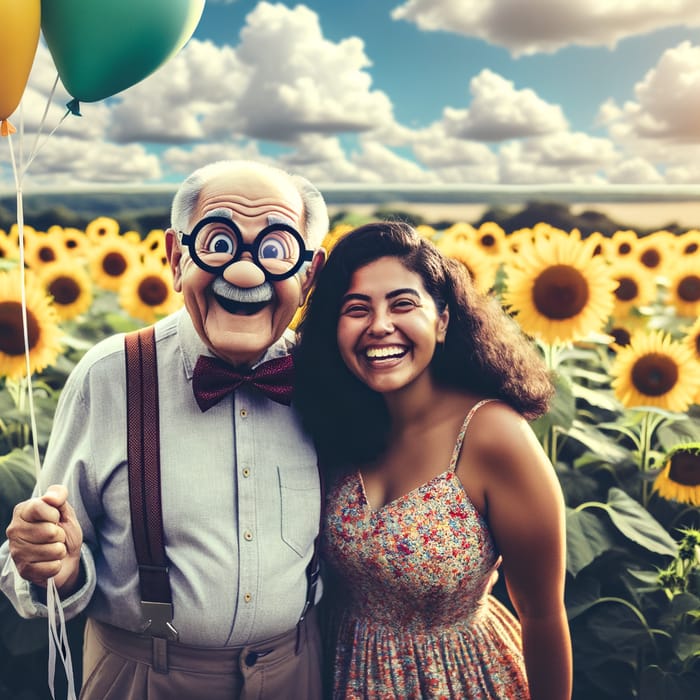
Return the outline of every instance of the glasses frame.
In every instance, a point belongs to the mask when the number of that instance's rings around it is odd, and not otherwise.
[[[251,244],[244,243],[241,231],[234,221],[226,217],[220,216],[211,216],[204,218],[198,222],[189,234],[179,231],[182,243],[188,246],[190,255],[197,266],[210,273],[216,274],[220,273],[229,266],[240,260],[245,252],[249,252],[255,264],[264,272],[266,280],[273,281],[278,281],[286,279],[295,275],[304,263],[312,260],[314,252],[306,248],[306,243],[300,233],[290,225],[282,223],[273,223],[260,230]],[[235,235],[237,243],[236,251],[229,261],[221,265],[210,265],[203,261],[196,251],[195,244],[197,235],[202,228],[211,223],[218,223],[226,225]],[[269,272],[260,262],[259,249],[264,238],[269,232],[283,230],[291,234],[299,244],[300,255],[298,261],[286,272],[277,274]]]

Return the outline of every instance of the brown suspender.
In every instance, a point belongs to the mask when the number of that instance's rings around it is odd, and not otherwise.
[[[132,530],[139,571],[142,615],[145,623],[144,631],[153,637],[153,668],[158,672],[167,673],[167,641],[177,641],[178,633],[172,624],[173,609],[167,559],[165,554],[160,483],[160,460],[158,388],[155,337],[153,326],[125,334],[127,393],[127,447],[129,492]],[[307,592],[305,604],[297,627],[297,654],[299,650],[301,625],[309,609],[314,605],[319,573],[318,537],[316,537],[312,559],[307,567]]]
[[[142,615],[145,625],[144,631],[152,636],[154,670],[167,673],[167,640],[176,641],[178,634],[172,623],[173,608],[164,544],[160,483],[160,454],[157,369],[154,331],[153,326],[125,335],[127,390],[127,437],[128,477],[132,530],[139,571]]]

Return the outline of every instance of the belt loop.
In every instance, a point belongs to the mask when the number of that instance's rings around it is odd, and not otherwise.
[[[298,656],[301,650],[301,646],[303,641],[305,642],[307,637],[305,617],[301,617],[296,626],[295,656]],[[302,635],[304,639],[302,641]]]
[[[165,638],[152,636],[152,666],[155,672],[162,674],[168,674],[168,668],[167,640]]]

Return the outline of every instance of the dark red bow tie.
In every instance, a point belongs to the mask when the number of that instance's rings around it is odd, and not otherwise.
[[[245,373],[240,372],[219,358],[207,356],[199,356],[195,366],[193,376],[193,391],[199,407],[203,412],[215,405],[242,384],[247,383],[255,387],[268,397],[277,402],[286,405],[291,404],[293,372],[293,360],[289,354],[260,364],[252,371]]]

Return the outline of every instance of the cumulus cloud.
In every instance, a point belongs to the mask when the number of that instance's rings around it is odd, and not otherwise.
[[[551,53],[571,44],[586,46],[615,46],[620,39],[674,26],[700,26],[700,4],[695,0],[674,0],[670,2],[655,0],[628,0],[621,2],[606,0],[491,0],[408,0],[393,10],[392,17],[397,20],[404,20],[415,23],[420,29],[428,31],[447,31],[484,40],[507,49],[514,55],[525,55],[543,52]]]
[[[557,134],[520,141],[513,141],[503,145],[499,151],[499,181],[504,184],[563,183],[586,184],[602,184],[607,180],[603,170],[616,164],[621,157],[609,139],[595,138],[581,132]]]
[[[700,55],[700,47],[686,41],[664,52],[656,66],[648,72],[635,87],[634,92],[637,99],[619,107],[611,100],[605,103],[599,113],[599,120],[612,126],[619,137],[635,137],[641,139],[686,143],[700,141]]]
[[[560,107],[543,101],[532,89],[515,89],[514,83],[485,68],[471,80],[470,87],[472,98],[470,108],[463,110],[447,107],[444,111],[444,120],[447,133],[462,138],[496,142],[516,138],[536,136],[567,129],[567,122]]]

